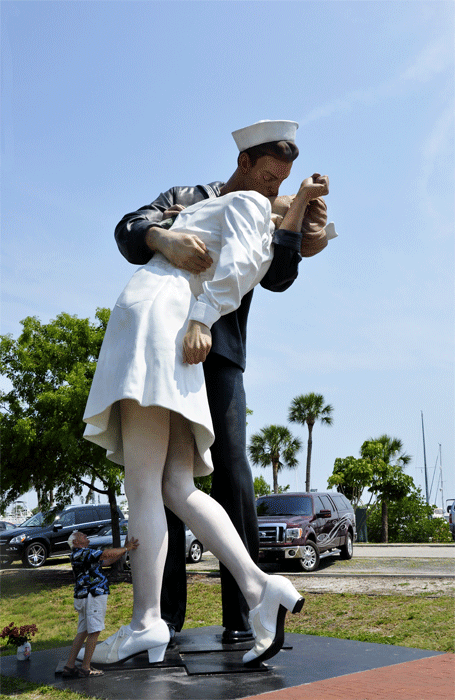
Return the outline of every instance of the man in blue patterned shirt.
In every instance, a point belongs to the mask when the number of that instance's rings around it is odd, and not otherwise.
[[[100,633],[103,629],[109,591],[108,579],[102,571],[102,565],[111,565],[119,559],[128,551],[136,549],[139,544],[135,538],[126,539],[124,547],[101,550],[89,549],[89,538],[82,532],[74,531],[67,541],[72,549],[70,558],[75,579],[74,594],[74,606],[79,615],[77,634],[73,642],[68,660],[63,670],[62,676],[66,678],[73,677],[87,677],[97,675],[104,675],[102,671],[91,668],[90,662]],[[75,667],[76,658],[85,641],[85,648],[84,656],[81,667]]]

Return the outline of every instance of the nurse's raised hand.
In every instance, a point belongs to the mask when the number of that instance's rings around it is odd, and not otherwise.
[[[183,362],[189,364],[197,364],[205,360],[211,348],[212,343],[211,332],[207,326],[197,321],[190,320],[188,324],[188,328],[183,340]]]

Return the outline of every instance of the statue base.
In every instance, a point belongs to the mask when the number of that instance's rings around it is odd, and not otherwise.
[[[218,698],[225,700],[254,699],[257,695],[263,700],[273,700],[286,697],[286,689],[293,689],[293,697],[315,698],[320,682],[330,683],[335,692],[341,680],[353,674],[353,682],[360,683],[363,675],[371,688],[370,676],[360,672],[376,670],[388,677],[394,667],[398,669],[407,688],[412,686],[418,662],[425,665],[443,663],[449,655],[432,651],[374,643],[298,634],[287,634],[285,647],[276,655],[257,668],[244,668],[242,656],[251,644],[222,645],[221,638],[223,629],[219,627],[202,627],[184,630],[176,636],[176,645],[166,652],[165,660],[159,664],[149,665],[147,653],[143,653],[121,664],[103,666],[104,676],[87,679],[63,678],[61,673],[69,655],[70,647],[34,651],[29,663],[18,662],[15,655],[2,658],[2,674],[38,683],[85,693],[104,700],[124,700],[129,697],[138,700],[214,700]],[[432,695],[421,694],[422,699],[434,698],[434,683],[431,689]]]

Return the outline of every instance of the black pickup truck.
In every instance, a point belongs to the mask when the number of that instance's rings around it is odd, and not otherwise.
[[[343,559],[351,559],[353,555],[353,543],[356,539],[355,515],[351,504],[342,494],[329,492],[313,492],[309,493],[289,493],[263,496],[258,498],[256,502],[260,542],[259,562],[295,560],[305,572],[317,570],[321,555],[337,550]]]
[[[82,505],[77,504],[65,506],[61,511],[46,514],[38,512],[21,525],[4,531],[0,535],[0,559],[3,564],[8,565],[21,558],[25,567],[37,568],[42,567],[49,556],[70,553],[68,537],[76,529],[84,533],[88,536],[97,534],[101,528],[111,523],[111,513],[109,504],[89,505]],[[124,519],[122,511],[118,508],[119,521]]]

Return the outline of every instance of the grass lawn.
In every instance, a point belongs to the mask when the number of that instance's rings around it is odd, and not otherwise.
[[[18,678],[1,676],[1,686],[0,699],[5,700],[12,698],[20,698],[20,700],[99,700],[91,696],[73,692],[69,690],[60,690],[50,686],[40,685],[28,682]]]
[[[303,578],[300,586],[306,600],[302,613],[296,616],[288,615],[286,628],[288,632],[404,646],[446,652],[454,652],[454,641],[451,633],[454,605],[453,597],[409,596],[382,596],[305,593]],[[19,625],[36,623],[39,632],[32,640],[32,653],[43,649],[70,646],[76,631],[76,615],[73,608],[73,593],[72,574],[70,568],[49,567],[37,570],[20,569],[3,571],[1,575],[2,591],[2,609],[0,617],[0,629],[12,622]],[[220,586],[217,579],[201,581],[199,576],[190,574],[188,578],[188,603],[185,627],[221,625]],[[106,620],[106,628],[101,637],[102,640],[128,622],[132,604],[132,586],[128,582],[111,584]],[[23,700],[33,700],[44,697],[57,700],[74,700],[87,697],[67,691],[60,691],[2,677],[2,699],[18,692]],[[15,648],[2,646],[1,655],[15,654]]]

